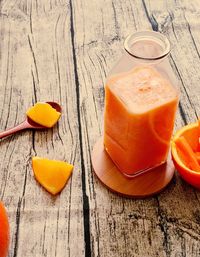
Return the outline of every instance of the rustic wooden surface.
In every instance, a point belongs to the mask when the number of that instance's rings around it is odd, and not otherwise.
[[[63,107],[63,115],[59,123],[54,129],[43,132],[39,131],[27,131],[10,137],[0,141],[1,152],[0,157],[0,198],[6,205],[10,219],[11,237],[9,257],[38,257],[43,256],[68,257],[143,257],[156,256],[163,257],[200,256],[200,192],[183,182],[177,174],[170,186],[160,195],[143,200],[126,199],[112,193],[102,186],[92,173],[90,156],[93,145],[102,132],[102,120],[104,97],[103,86],[106,75],[121,54],[123,40],[128,34],[138,30],[151,29],[161,31],[168,36],[173,46],[170,58],[171,64],[180,80],[181,90],[181,100],[176,121],[176,129],[189,122],[194,122],[200,113],[200,32],[200,8],[199,1],[177,0],[105,0],[0,0],[0,129],[4,130],[21,122],[28,107],[37,101],[58,101]],[[64,160],[74,163],[75,167],[72,179],[59,196],[52,197],[38,185],[33,176],[31,165],[31,157],[35,155]]]

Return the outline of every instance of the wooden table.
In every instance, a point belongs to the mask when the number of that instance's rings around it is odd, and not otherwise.
[[[170,57],[171,64],[180,81],[181,87],[181,99],[176,121],[176,130],[187,123],[195,121],[200,113],[200,8],[199,1],[175,0],[133,0],[33,0],[1,0],[0,6],[0,129],[4,130],[21,122],[28,107],[39,101],[56,100],[63,106],[63,115],[58,124],[52,129],[44,131],[26,131],[0,141],[1,152],[0,159],[0,198],[6,205],[10,221],[11,236],[9,256],[17,257],[38,257],[43,256],[54,257],[139,257],[200,256],[200,193],[180,179],[177,174],[167,189],[157,196],[142,200],[126,199],[110,192],[95,178],[91,166],[91,151],[96,140],[102,133],[102,121],[104,101],[104,91],[103,87],[106,75],[121,54],[123,42],[127,35],[137,30],[151,29],[160,31],[167,35],[173,45]],[[35,155],[55,159],[65,160],[75,165],[72,178],[60,195],[53,197],[42,188],[34,179],[30,159]]]

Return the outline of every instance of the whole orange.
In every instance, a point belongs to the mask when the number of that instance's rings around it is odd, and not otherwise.
[[[8,217],[4,206],[2,202],[0,202],[0,257],[6,257],[8,252],[9,244],[9,226]]]

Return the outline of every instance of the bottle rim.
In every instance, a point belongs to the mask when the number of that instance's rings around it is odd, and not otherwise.
[[[159,60],[167,56],[170,52],[171,48],[170,43],[167,37],[163,34],[159,32],[155,31],[139,31],[132,34],[131,34],[127,37],[126,38],[124,42],[124,48],[128,54],[138,59],[149,61],[155,60]],[[132,46],[134,42],[137,42],[145,39],[153,40],[156,42],[161,45],[162,45],[163,49],[162,53],[154,57],[147,57],[139,55],[133,52],[133,50],[131,50],[131,46]]]

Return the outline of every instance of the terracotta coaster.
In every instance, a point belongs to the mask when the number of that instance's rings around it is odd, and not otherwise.
[[[169,183],[173,177],[175,169],[172,162],[171,158],[168,159],[167,163],[141,174],[136,176],[132,178],[128,178],[121,173],[110,158],[104,149],[102,136],[96,143],[93,150],[92,155],[92,163],[94,171],[97,176],[102,183],[112,191],[128,197],[142,198],[146,197],[151,196],[158,193],[166,187]]]

